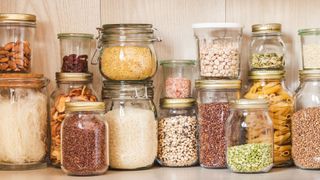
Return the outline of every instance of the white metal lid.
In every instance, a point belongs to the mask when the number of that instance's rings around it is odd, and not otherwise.
[[[243,28],[243,26],[241,24],[237,23],[194,23],[196,24],[192,24],[192,28],[194,29],[203,28]]]

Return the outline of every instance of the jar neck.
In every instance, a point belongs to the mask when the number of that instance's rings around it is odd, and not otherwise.
[[[269,37],[271,38],[274,37],[272,38],[277,37],[281,37],[282,33],[281,35],[281,32],[273,32],[271,33],[254,33],[253,32],[252,37],[258,37],[256,38],[263,37],[268,38]]]

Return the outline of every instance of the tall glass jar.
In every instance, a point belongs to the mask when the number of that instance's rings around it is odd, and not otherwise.
[[[61,71],[62,72],[88,73],[88,58],[90,58],[91,54],[91,47],[93,40],[93,34],[79,33],[60,33],[57,35],[60,42],[60,54],[62,62]]]
[[[229,105],[229,101],[236,100],[240,98],[240,94],[241,80],[196,80],[197,98],[198,109],[199,129],[199,158],[201,166],[207,168],[226,168],[226,158],[225,153],[226,149],[225,136],[225,123],[229,115],[230,106]]]
[[[283,81],[284,75],[284,71],[251,71],[249,78],[251,82],[250,88],[244,96],[245,98],[250,99],[264,99],[268,100],[269,104],[269,114],[273,122],[274,132],[274,165],[277,167],[281,167],[288,166],[292,165],[291,150],[291,118],[294,111],[294,107],[292,95],[286,88]]]
[[[319,62],[320,56],[320,28],[313,28],[311,29],[300,29],[298,32],[299,36],[300,34],[301,46],[302,62],[302,66],[304,70],[313,69],[320,69],[320,60]]]
[[[269,24],[258,24],[252,25],[252,37],[250,45],[250,58],[249,65],[251,70],[284,70],[285,62],[285,45],[282,39],[281,34],[281,24],[275,23],[271,23]]]
[[[47,90],[46,88],[49,81],[40,74],[15,74],[0,74],[0,114],[1,112],[0,121],[0,169],[7,170],[14,170],[33,169],[38,167],[42,167],[46,165],[46,159],[49,146],[48,142],[48,126],[47,115],[48,111],[47,96]]]
[[[233,172],[242,173],[257,173],[270,171],[273,165],[273,125],[268,113],[268,102],[265,100],[252,100],[242,99],[231,103],[231,112],[226,124],[227,157],[228,168]]]
[[[192,25],[197,44],[198,56],[200,72],[201,79],[238,79],[240,72],[240,53],[242,34],[242,25],[235,23],[200,23]]]
[[[53,166],[60,167],[61,159],[61,125],[64,119],[66,114],[65,109],[65,103],[69,102],[88,101],[93,102],[98,100],[96,92],[92,89],[92,74],[88,73],[56,73],[56,77],[57,87],[52,93],[50,97],[50,116],[51,136],[51,140],[50,161]]]
[[[33,45],[35,33],[36,23],[36,16],[31,14],[22,14],[10,13],[2,14],[1,12],[0,17],[0,73],[27,73],[31,72],[31,61],[33,49]]]
[[[70,102],[66,104],[66,115],[61,128],[61,167],[64,172],[69,175],[87,176],[88,175],[99,175],[104,173],[107,171],[109,162],[108,145],[108,125],[105,119],[105,104],[102,102]]]
[[[148,87],[140,88],[142,86],[136,86],[136,81],[111,81],[109,86],[108,81],[104,83],[104,93],[102,98],[106,104],[106,117],[110,130],[110,167],[114,169],[124,170],[143,169],[148,168],[152,166],[157,155],[157,147],[158,143],[157,138],[157,131],[156,110],[153,101],[149,97],[147,91]]]
[[[320,130],[319,124],[320,124],[320,83],[320,70],[305,70],[300,72],[300,85],[295,96],[295,112],[292,117],[292,155],[295,165],[303,169],[320,169],[320,150],[319,146],[320,138],[319,134]]]
[[[110,80],[144,80],[152,78],[155,73],[157,69],[157,59],[153,43],[159,40],[154,34],[154,29],[151,24],[106,24],[102,26],[102,28],[98,29],[100,34],[98,42],[99,59],[100,71],[102,75],[106,78]]]
[[[195,99],[191,98],[186,98],[182,99],[161,99],[160,108],[160,117],[158,123],[158,152],[157,159],[158,163],[162,166],[173,167],[185,167],[192,166],[198,163],[197,128],[197,122],[195,110]]]

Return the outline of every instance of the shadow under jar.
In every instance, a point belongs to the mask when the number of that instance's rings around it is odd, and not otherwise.
[[[109,125],[110,131],[110,165],[111,169],[126,170],[144,169],[152,167],[157,155],[157,147],[158,143],[157,132],[156,110],[153,102],[148,93],[147,85],[141,86],[141,81],[104,81],[104,88],[102,97],[106,105],[106,119]],[[147,84],[148,81],[144,82]]]
[[[99,61],[100,71],[103,76],[107,79],[112,80],[144,80],[149,79],[153,77],[157,69],[157,59],[153,43],[160,40],[154,36],[154,29],[151,24],[106,24],[98,29],[100,35],[98,41]]]
[[[240,94],[241,80],[196,80],[197,97],[198,109],[199,131],[199,158],[201,166],[207,168],[226,168],[226,158],[225,153],[226,149],[225,136],[225,123],[229,115],[230,108],[229,101],[236,100],[240,98]]]
[[[29,14],[20,14],[9,13],[5,14],[0,14],[0,73],[27,73],[31,72],[31,55],[33,51],[32,47],[34,40],[36,24],[36,16]]]

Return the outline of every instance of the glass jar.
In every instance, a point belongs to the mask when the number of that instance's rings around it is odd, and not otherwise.
[[[157,59],[153,43],[159,40],[154,35],[154,29],[151,24],[105,24],[99,29],[99,33],[98,48],[100,54],[99,57],[100,73],[106,78],[110,80],[143,80],[150,79],[155,73],[157,69]]]
[[[319,146],[320,138],[319,134],[320,130],[319,123],[320,125],[320,117],[319,119],[320,111],[320,70],[305,70],[300,72],[300,85],[295,96],[295,112],[292,117],[292,155],[295,165],[303,169],[320,169],[320,150]]]
[[[66,115],[61,127],[61,167],[64,172],[69,175],[76,175],[80,176],[97,175],[103,174],[107,171],[109,163],[108,150],[109,150],[108,143],[108,125],[105,120],[105,106],[103,102],[70,102],[66,104]]]
[[[115,80],[112,86],[105,82],[106,88],[105,86],[103,97],[102,97],[106,104],[106,117],[110,130],[110,167],[113,169],[125,170],[142,169],[148,168],[152,166],[157,155],[157,131],[156,110],[153,101],[148,96],[146,91],[140,94],[139,92],[143,92],[142,89],[136,88],[134,82],[129,81],[125,82],[119,81],[117,85]],[[148,88],[142,88],[146,90]]]
[[[270,171],[273,165],[273,128],[271,120],[268,113],[268,102],[265,100],[252,100],[242,99],[231,103],[231,112],[226,124],[227,157],[227,163],[228,167],[232,172],[243,173],[258,173]]]
[[[293,100],[291,93],[286,89],[283,79],[284,75],[284,71],[251,71],[249,78],[252,82],[249,89],[244,97],[248,99],[264,99],[268,100],[269,104],[269,115],[273,121],[274,135],[274,165],[277,167],[281,167],[288,166],[292,165],[291,150],[291,118],[294,111],[294,107]]]
[[[98,100],[96,92],[92,89],[92,74],[88,73],[56,73],[56,77],[57,87],[52,93],[50,97],[50,115],[51,137],[51,141],[50,160],[52,165],[56,167],[60,167],[61,159],[61,125],[64,119],[66,114],[65,109],[65,103],[68,102],[88,101],[93,102]]]
[[[188,98],[192,97],[192,85],[194,70],[195,61],[191,60],[165,60],[160,62],[160,64],[162,67],[163,72],[164,84],[163,97],[170,98]]]
[[[88,63],[87,59],[90,57],[91,53],[91,47],[93,38],[93,34],[77,33],[60,33],[58,34],[58,38],[60,41],[60,53],[62,62],[61,71],[62,72],[88,73]]]
[[[7,13],[5,14],[1,13],[0,16],[0,73],[27,73],[31,72],[31,59],[33,50],[32,47],[34,39],[35,34],[36,22],[36,15],[26,14]]]
[[[252,37],[250,45],[250,58],[249,65],[251,70],[284,70],[285,64],[285,45],[282,39],[281,34],[281,24],[275,23],[271,23],[269,24],[258,24],[252,25]]]
[[[233,79],[238,79],[240,71],[240,51],[242,35],[242,25],[235,23],[201,23],[197,24],[193,24],[192,27],[194,30],[194,34],[196,39],[197,45],[199,65],[200,71],[200,75],[202,79],[226,79],[224,78]]]
[[[240,94],[241,80],[196,80],[197,98],[198,109],[199,129],[199,158],[201,166],[207,168],[226,168],[226,158],[225,153],[226,149],[225,136],[225,123],[229,115],[229,101],[235,100],[240,98]]]
[[[301,46],[302,62],[302,66],[304,70],[313,69],[320,69],[320,63],[319,58],[320,60],[320,28],[313,28],[311,29],[300,29],[298,32],[299,36],[300,34]]]
[[[48,135],[48,126],[47,115],[48,111],[47,107],[47,91],[46,87],[49,81],[40,74],[13,74],[0,74],[0,114],[1,112],[0,121],[0,169],[7,170],[15,170],[32,169],[45,166],[48,149],[49,147],[47,133]]]
[[[160,117],[158,123],[158,152],[157,159],[158,163],[162,166],[173,167],[186,167],[196,165],[198,161],[197,130],[197,122],[195,110],[195,99],[191,98],[186,98],[182,99],[161,99],[160,108]]]

